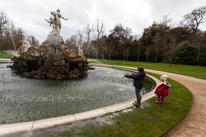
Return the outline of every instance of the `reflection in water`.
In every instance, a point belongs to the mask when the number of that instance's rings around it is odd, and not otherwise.
[[[131,72],[116,69],[101,67],[95,67],[95,70],[90,70],[84,74],[81,78],[69,80],[45,80],[29,79],[21,77],[17,74],[8,68],[6,68],[4,64],[0,64],[0,124],[5,124],[30,121],[42,119],[66,115],[82,112],[107,106],[126,101],[135,98],[134,88],[132,85],[132,79],[123,79],[122,76]],[[149,78],[146,77],[144,87],[142,91],[142,95],[151,90],[155,87],[155,82]]]

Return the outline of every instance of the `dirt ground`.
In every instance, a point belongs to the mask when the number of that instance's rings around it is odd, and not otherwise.
[[[205,137],[206,135],[206,89],[206,80],[201,79],[188,76],[160,71],[145,69],[146,72],[149,72],[161,75],[166,74],[170,76],[168,77],[182,84],[190,90],[193,96],[193,102],[191,107],[189,111],[185,117],[177,124],[167,133],[167,136],[172,137]],[[129,67],[127,68],[131,68],[133,67]]]

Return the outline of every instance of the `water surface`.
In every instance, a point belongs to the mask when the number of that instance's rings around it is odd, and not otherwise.
[[[95,67],[95,70],[90,70],[87,72],[85,72],[83,76],[77,79],[67,80],[44,80],[30,79],[22,77],[18,74],[5,67],[9,64],[0,64],[0,124],[6,124],[23,122],[37,120],[54,117],[78,113],[111,105],[126,101],[135,98],[135,94],[132,79],[122,78],[123,75],[131,73],[130,72],[111,68],[101,67]],[[151,78],[146,77],[144,81],[145,82],[144,86],[142,90],[142,94],[144,94],[151,90],[155,87],[155,83]]]

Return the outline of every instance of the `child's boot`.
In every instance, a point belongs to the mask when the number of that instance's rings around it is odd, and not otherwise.
[[[133,104],[135,107],[140,109],[141,101],[142,97],[139,97],[139,99],[138,97],[136,102],[135,100]]]
[[[164,98],[162,98],[161,101],[161,103],[164,103]]]
[[[161,103],[160,96],[159,98],[158,96],[157,101],[154,102],[158,103]]]

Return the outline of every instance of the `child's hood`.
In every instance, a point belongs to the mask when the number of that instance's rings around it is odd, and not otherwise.
[[[171,85],[169,83],[165,82],[163,82],[163,84],[169,87],[171,87]]]

